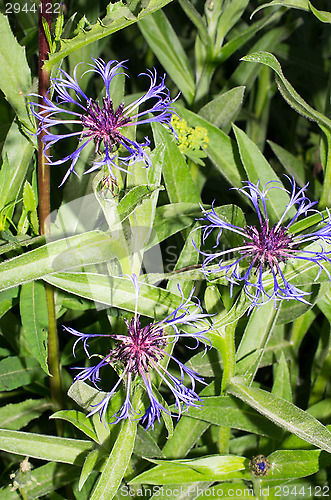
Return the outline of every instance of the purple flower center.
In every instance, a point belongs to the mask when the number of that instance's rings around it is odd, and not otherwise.
[[[108,96],[103,98],[103,108],[101,109],[98,103],[90,98],[87,108],[87,114],[81,116],[82,125],[88,130],[83,130],[82,137],[93,137],[95,144],[95,153],[101,153],[100,148],[101,142],[108,146],[109,152],[111,152],[119,147],[119,142],[125,139],[118,130],[121,127],[130,122],[130,118],[123,113],[124,103],[121,103],[118,107],[116,111],[114,111],[112,100]]]
[[[285,262],[288,257],[290,257],[290,251],[296,248],[297,244],[293,240],[293,236],[289,233],[288,229],[277,224],[270,228],[267,220],[261,224],[261,229],[257,229],[256,226],[247,226],[245,230],[246,238],[244,241],[246,248],[240,252],[248,257],[256,264],[260,267],[261,265],[264,270],[269,269],[278,268],[279,262]]]
[[[119,361],[126,367],[128,371],[135,374],[142,371],[148,372],[151,361],[158,361],[164,357],[162,349],[167,343],[165,339],[164,330],[154,324],[149,324],[145,327],[142,327],[138,319],[133,318],[130,322],[126,321],[128,332],[128,336],[116,336],[120,341],[119,345],[114,348],[112,352],[111,360],[115,360]]]

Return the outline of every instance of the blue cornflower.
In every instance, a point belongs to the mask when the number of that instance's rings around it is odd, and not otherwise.
[[[321,215],[322,226],[317,231],[301,234],[294,234],[291,230],[291,226],[302,215],[306,216],[310,212],[319,212],[313,208],[317,202],[312,202],[306,197],[307,183],[302,189],[297,189],[294,179],[289,178],[291,185],[290,199],[279,221],[275,225],[270,225],[267,210],[266,200],[270,189],[281,189],[288,192],[282,185],[280,181],[272,181],[268,183],[260,190],[259,181],[255,184],[246,180],[243,188],[235,188],[250,200],[256,212],[259,221],[258,225],[247,226],[243,228],[232,224],[219,217],[213,206],[210,211],[204,211],[204,218],[198,219],[207,222],[203,227],[203,243],[214,229],[218,230],[216,243],[218,247],[223,230],[234,232],[242,238],[242,244],[234,248],[213,253],[201,252],[206,257],[203,263],[203,271],[206,275],[224,270],[231,287],[231,295],[234,285],[243,282],[246,294],[251,298],[250,310],[274,299],[276,308],[277,301],[294,299],[308,304],[306,297],[309,293],[293,285],[284,277],[284,264],[290,259],[297,259],[315,263],[318,267],[317,280],[323,270],[331,280],[331,274],[324,264],[331,263],[331,251],[327,249],[327,244],[331,243],[331,216],[329,212],[326,219]],[[296,208],[296,213],[289,222],[285,222],[292,207]],[[208,269],[208,264],[218,259],[218,269]],[[264,282],[265,276],[263,271],[267,271],[272,278],[272,283]],[[239,255],[229,262],[224,261],[227,257],[235,254]],[[316,241],[319,247],[306,247]],[[240,268],[245,262],[249,262],[248,267]]]
[[[69,327],[64,327],[65,330],[77,337],[73,347],[74,354],[77,342],[82,341],[86,353],[90,359],[88,342],[91,338],[100,337],[109,337],[115,340],[116,346],[104,356],[98,356],[102,359],[93,367],[75,368],[80,370],[74,380],[90,381],[99,389],[98,384],[101,380],[100,370],[110,364],[116,365],[121,373],[117,381],[112,389],[99,404],[95,405],[88,416],[99,412],[101,420],[106,424],[106,418],[107,408],[112,397],[123,381],[126,388],[125,400],[119,411],[113,415],[115,423],[136,414],[146,429],[153,426],[156,418],[160,423],[161,412],[170,413],[156,397],[150,373],[158,374],[161,380],[171,391],[175,399],[175,405],[178,411],[178,417],[191,406],[200,407],[202,402],[195,390],[196,382],[204,383],[203,379],[198,373],[186,366],[172,355],[166,352],[165,348],[170,341],[174,343],[181,337],[193,337],[197,342],[202,341],[206,344],[207,338],[203,335],[212,327],[207,319],[209,315],[203,313],[200,304],[191,302],[194,289],[186,300],[182,295],[180,305],[162,320],[142,326],[137,311],[138,298],[141,285],[134,273],[130,278],[134,286],[136,294],[136,304],[134,316],[130,321],[126,320],[127,334],[123,335],[84,334]],[[143,381],[150,403],[143,416],[138,415],[131,402],[138,377]],[[177,364],[180,372],[180,379],[170,373],[161,362],[166,357]],[[180,327],[185,325],[194,328],[195,332],[191,334],[182,332]],[[184,385],[184,378],[185,374],[190,380],[190,389]],[[165,332],[166,327],[172,327],[174,333],[171,335]]]
[[[81,152],[86,145],[94,140],[96,159],[91,168],[84,173],[89,173],[102,166],[108,167],[110,176],[114,178],[113,167],[127,172],[126,168],[119,166],[118,161],[122,161],[125,165],[142,159],[147,167],[151,165],[150,159],[144,150],[150,143],[149,139],[145,136],[145,142],[141,143],[129,139],[125,134],[126,127],[154,122],[158,122],[167,127],[175,134],[170,121],[174,112],[172,105],[175,100],[170,98],[170,93],[164,82],[165,75],[158,80],[156,70],[140,73],[150,78],[150,87],[144,95],[127,106],[123,102],[114,110],[110,90],[110,83],[115,76],[123,73],[124,61],[120,62],[112,60],[106,63],[101,59],[92,57],[93,63],[88,65],[93,69],[87,70],[84,74],[93,71],[103,78],[106,93],[102,106],[95,100],[87,96],[80,87],[77,80],[77,64],[72,77],[61,68],[59,77],[51,79],[51,86],[41,104],[34,102],[30,103],[33,115],[37,118],[39,123],[37,134],[43,131],[42,140],[44,144],[44,152],[49,165],[58,165],[71,161],[70,166],[61,184],[65,182],[71,171],[77,175],[74,169]],[[64,140],[77,135],[79,141],[78,146],[73,152],[59,160],[53,161],[49,155],[50,148],[59,141]],[[76,127],[76,131],[50,132],[51,127],[59,125],[67,125]],[[122,145],[129,155],[120,157],[113,153]],[[153,100],[148,109],[138,111],[139,107],[144,103]],[[56,102],[51,101],[50,96],[54,92]]]

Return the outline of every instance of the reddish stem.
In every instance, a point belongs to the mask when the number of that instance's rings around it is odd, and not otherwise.
[[[38,211],[41,235],[42,234],[48,233],[48,229],[45,225],[45,221],[50,213],[50,176],[49,165],[46,164],[43,152],[43,144],[42,139],[45,134],[42,130],[38,136],[38,192],[39,196],[38,205]],[[43,25],[42,18],[45,19],[49,27],[49,32],[51,29],[51,14],[46,7],[47,3],[49,7],[50,0],[41,0],[39,8],[38,32],[39,34],[39,53],[38,70],[39,86],[38,90],[39,96],[39,103],[42,103],[50,84],[49,74],[47,70],[43,69],[44,61],[48,59],[49,48]]]
[[[46,284],[45,286],[48,314],[48,363],[51,376],[50,379],[50,387],[52,399],[57,408],[63,407],[61,373],[59,359],[59,350],[53,288]],[[43,151],[43,144],[42,139],[45,133],[42,129],[38,136],[38,211],[41,234],[49,235],[50,195],[50,169]],[[39,103],[43,105],[43,99],[49,89],[50,79],[48,71],[43,68],[44,61],[48,59],[49,49],[43,22],[44,17],[51,33],[51,15],[50,8],[51,0],[41,0],[38,13],[39,19],[38,29],[39,37],[39,59],[38,64],[39,90]],[[59,436],[63,434],[63,427],[61,423],[57,427]]]

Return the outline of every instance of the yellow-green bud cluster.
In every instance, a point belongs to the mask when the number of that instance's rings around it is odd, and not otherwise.
[[[198,150],[201,148],[207,147],[209,141],[207,132],[206,128],[200,126],[194,127],[188,126],[187,121],[183,119],[180,119],[177,115],[173,115],[172,118],[171,123],[177,133],[178,137],[177,142],[180,151],[184,153],[188,150]]]

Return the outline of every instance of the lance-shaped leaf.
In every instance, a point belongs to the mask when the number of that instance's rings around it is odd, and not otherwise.
[[[34,357],[35,357],[46,374],[50,375],[49,373],[47,359],[48,354],[47,347],[48,319],[46,296],[44,285],[39,282],[33,282],[23,285],[20,296],[20,311],[24,334],[24,337]]]
[[[8,391],[30,384],[40,377],[40,372],[39,363],[34,358],[26,357],[22,359],[16,356],[10,356],[0,361],[0,391]]]
[[[160,9],[172,0],[150,0],[146,8],[143,8],[137,17],[133,15],[128,6],[121,1],[113,3],[108,3],[106,16],[92,25],[88,22],[86,18],[83,18],[83,23],[85,20],[85,25],[78,26],[78,33],[73,38],[61,39],[61,46],[59,51],[49,55],[49,59],[45,62],[44,67],[49,70],[57,63],[59,63],[62,59],[76,50],[86,46],[110,35],[115,32],[120,30],[136,22],[146,16]]]
[[[271,467],[266,477],[261,478],[261,488],[262,488],[268,485],[273,486],[276,484],[282,484],[286,480],[308,476],[317,472],[331,463],[331,456],[325,452],[320,450],[278,450],[267,457],[271,464]]]
[[[0,29],[1,33],[0,50],[0,62],[1,66],[0,81],[0,87],[6,98],[15,111],[20,121],[27,126],[31,128],[31,123],[28,115],[25,97],[31,86],[31,78],[30,71],[25,54],[25,48],[19,45],[12,32],[9,24],[8,17],[0,13]]]
[[[185,51],[180,42],[175,32],[166,16],[161,10],[152,15],[139,21],[138,25],[144,37],[166,71],[171,77],[178,87],[189,104],[192,104],[195,92],[195,85],[191,67]]]
[[[331,13],[327,11],[322,11],[315,8],[310,1],[308,1],[309,7],[310,9],[313,13],[321,22],[326,23],[331,23]]]
[[[18,430],[25,426],[32,420],[37,418],[44,412],[48,410],[52,409],[52,404],[45,399],[28,399],[19,403],[8,404],[0,409],[0,428],[12,430]]]
[[[233,378],[228,387],[229,392],[244,401],[263,415],[282,428],[321,449],[331,453],[331,433],[326,427],[310,414],[302,410],[293,404],[264,390],[253,387],[246,386],[241,378]]]
[[[120,250],[116,245],[116,238],[113,239],[108,235],[99,231],[93,231],[83,234],[62,239],[57,241],[51,242],[43,246],[4,262],[0,263],[0,291],[41,278],[44,275],[48,275],[58,271],[111,260]]]
[[[131,281],[126,278],[118,277],[112,277],[105,275],[89,273],[58,273],[57,275],[44,277],[44,280],[55,286],[85,298],[114,307],[128,311],[134,312],[136,299],[135,291]],[[180,297],[160,288],[142,283],[140,290],[138,305],[138,313],[150,317],[161,317],[173,311],[180,303]]]
[[[116,493],[124,475],[128,467],[133,450],[137,426],[137,422],[128,419],[123,422],[121,430],[113,447],[110,455],[104,467],[101,475],[91,495],[91,500],[112,500]]]
[[[279,182],[279,178],[274,171],[253,141],[240,129],[237,126],[233,125],[233,127],[236,137],[242,162],[248,177],[249,181],[255,184],[259,181],[262,186],[271,181],[275,181]],[[269,216],[276,223],[281,217],[284,211],[284,207],[288,205],[290,200],[289,196],[284,189],[271,189],[268,193],[268,197],[266,202]],[[293,206],[289,212],[288,217],[290,218],[294,216],[296,212]],[[277,184],[273,184],[273,186],[277,186]]]
[[[87,452],[91,450],[93,443],[92,441],[80,440],[57,437],[25,432],[6,430],[0,429],[0,449],[7,452],[40,459],[72,464],[81,464]]]
[[[321,113],[312,108],[295,90],[288,80],[284,76],[281,66],[277,59],[273,54],[266,52],[258,52],[246,56],[242,58],[243,61],[252,62],[256,62],[264,64],[273,69],[276,74],[276,81],[279,89],[285,100],[299,113],[309,119],[314,121],[320,125],[325,127],[329,130],[331,130],[331,120]]]
[[[198,481],[220,481],[230,479],[250,479],[250,473],[244,470],[245,464],[249,461],[244,457],[229,455],[215,455],[197,459],[187,460],[148,460],[160,465],[139,475],[130,481],[130,484],[140,483],[155,484],[177,484]]]

